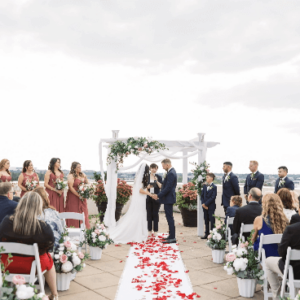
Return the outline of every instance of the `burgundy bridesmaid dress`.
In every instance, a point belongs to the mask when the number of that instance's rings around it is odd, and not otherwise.
[[[50,190],[51,189],[46,188],[46,190],[49,195],[50,205],[54,207],[59,212],[64,212],[64,193],[61,195],[60,195],[54,191]],[[57,178],[58,178],[55,174],[51,173],[50,176],[48,184],[53,188],[55,188],[55,183]],[[63,179],[63,173],[61,173],[59,177],[59,178]]]
[[[85,224],[87,229],[90,229],[88,210],[87,205],[87,201],[85,198],[83,202],[75,195],[69,190],[68,189],[66,204],[65,212],[73,212],[80,213],[84,212],[85,216]],[[67,225],[68,227],[73,226],[76,228],[79,228],[79,221],[77,220],[66,220]],[[78,188],[78,185],[83,181],[79,180],[81,179],[75,178],[73,185],[73,187],[77,192]]]
[[[31,181],[34,180],[39,181],[38,178],[37,174],[35,173],[31,174],[33,175],[28,175],[25,173],[23,173],[23,180],[22,185],[25,189],[26,188],[26,184],[25,186],[27,180]],[[22,198],[26,192],[22,190],[20,197]]]
[[[0,182],[9,182],[13,179],[12,178],[9,174],[8,176],[1,175],[0,180]]]

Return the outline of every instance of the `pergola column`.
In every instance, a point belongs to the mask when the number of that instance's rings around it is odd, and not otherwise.
[[[183,162],[182,183],[185,184],[188,182],[188,158],[183,158]],[[186,150],[181,151],[183,152],[183,156],[187,155],[188,153],[188,151]]]

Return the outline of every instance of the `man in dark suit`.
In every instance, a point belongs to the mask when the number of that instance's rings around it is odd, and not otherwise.
[[[206,239],[209,234],[209,221],[211,225],[210,227],[211,231],[214,227],[215,223],[215,219],[214,215],[216,207],[216,203],[215,202],[217,195],[217,188],[213,183],[215,176],[213,173],[207,173],[206,178],[206,182],[203,187],[201,194],[201,201],[204,214],[205,226],[205,235],[200,239]]]
[[[294,190],[294,182],[287,177],[288,172],[288,168],[284,166],[282,166],[278,168],[278,174],[279,178],[276,181],[275,185],[275,189],[274,193],[276,194],[281,188],[287,188],[291,190]]]
[[[300,206],[299,204],[298,214],[296,214],[292,215],[291,222],[290,220],[290,225],[295,223],[300,222]],[[300,205],[300,195],[298,198],[299,203]]]
[[[222,202],[221,206],[222,205],[224,209],[225,215],[226,213],[227,207],[230,206],[230,201],[231,197],[236,195],[240,195],[240,191],[238,178],[237,177],[232,171],[232,163],[230,162],[225,162],[223,165],[224,176],[223,177],[223,185]]]
[[[173,215],[173,205],[176,201],[176,194],[175,190],[177,185],[177,174],[175,170],[172,166],[170,159],[164,159],[162,162],[163,169],[167,171],[167,175],[163,182],[162,188],[158,195],[152,195],[153,199],[157,200],[164,205],[165,213],[169,228],[169,236],[165,239],[164,239],[163,243],[176,243],[175,229],[175,225]]]
[[[266,261],[266,271],[269,284],[270,284],[274,300],[280,291],[281,286],[278,275],[283,275],[284,271],[284,268],[287,252],[288,247],[291,247],[291,249],[300,250],[300,241],[299,237],[300,227],[300,223],[297,223],[287,226],[283,234],[281,242],[278,246],[278,252],[280,257],[268,257]],[[300,260],[290,261],[290,265],[292,266],[295,280],[300,280]]]
[[[4,183],[0,183],[0,208],[1,206],[0,213],[0,223],[1,223],[3,219],[7,216],[14,214],[15,210],[16,206],[17,208],[18,203],[12,201],[13,197],[13,187],[11,183],[7,182],[2,182]]]
[[[256,161],[250,161],[249,170],[250,168],[251,174],[248,175],[245,182],[244,189],[245,198],[248,205],[248,194],[251,189],[251,188],[256,187],[260,189],[262,191],[263,186],[264,182],[264,175],[258,171],[258,162]]]
[[[253,224],[254,220],[257,216],[260,216],[262,212],[262,208],[259,204],[260,199],[262,194],[260,189],[256,188],[252,188],[249,192],[249,196],[248,198],[249,204],[240,208],[236,210],[236,212],[233,225],[233,230],[232,243],[234,244],[238,244],[238,240],[240,232],[241,225],[242,223],[247,224]],[[243,234],[245,238],[245,242],[247,239],[250,235],[250,233],[247,233]]]

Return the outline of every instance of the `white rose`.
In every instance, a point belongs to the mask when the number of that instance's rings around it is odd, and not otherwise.
[[[106,240],[106,237],[102,235],[100,235],[99,238],[100,241],[103,242]]]
[[[217,231],[217,229],[215,227],[213,230],[213,233],[216,233]]]
[[[58,255],[60,254],[55,254],[54,257],[57,261],[58,260],[60,256]]]
[[[76,251],[77,250],[77,246],[73,243],[71,241],[71,246],[70,250],[72,251]]]
[[[68,262],[63,263],[61,267],[62,272],[66,273],[71,272],[72,268],[73,270],[73,265],[70,261],[66,261]]]
[[[200,176],[199,174],[198,179],[199,182],[203,180],[203,178],[201,174]]]
[[[63,239],[66,241],[70,241],[71,240],[69,236],[67,236]]]
[[[227,275],[232,275],[234,271],[232,267],[228,268],[227,269],[226,272],[227,270]]]
[[[74,265],[74,267],[80,264],[81,262],[80,258],[77,256],[73,256],[72,261]]]
[[[243,254],[247,254],[247,249],[245,248],[239,248],[238,250],[237,248],[236,255],[237,257],[241,257]]]
[[[221,234],[217,233],[216,232],[213,236],[213,239],[219,241],[223,238],[222,237]]]
[[[17,288],[16,294],[17,298],[18,298],[22,300],[24,299],[28,299],[33,297],[35,293],[34,294],[34,289],[32,287],[28,287],[25,285],[18,285]]]
[[[92,232],[91,234],[93,238],[97,235],[95,232]]]
[[[58,255],[59,254],[60,257],[63,253],[63,251],[59,251]]]
[[[244,260],[243,258],[237,258],[233,263],[233,267],[234,267],[236,271],[245,271],[246,267],[247,269],[247,264]]]

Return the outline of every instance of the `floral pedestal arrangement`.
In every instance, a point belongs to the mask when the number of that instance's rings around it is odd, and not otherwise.
[[[90,247],[90,254],[91,260],[100,260],[102,255],[102,251],[104,251],[100,248],[96,247],[91,247],[90,245],[89,249]]]
[[[216,217],[220,224],[215,227],[210,233],[208,237],[207,245],[212,249],[212,254],[213,262],[216,263],[220,264],[224,262],[224,258],[226,245],[225,234],[226,229],[226,225],[222,222],[220,217]]]
[[[60,291],[65,291],[69,289],[71,280],[72,278],[72,273],[68,272],[70,273],[58,273],[56,274],[57,290]]]

